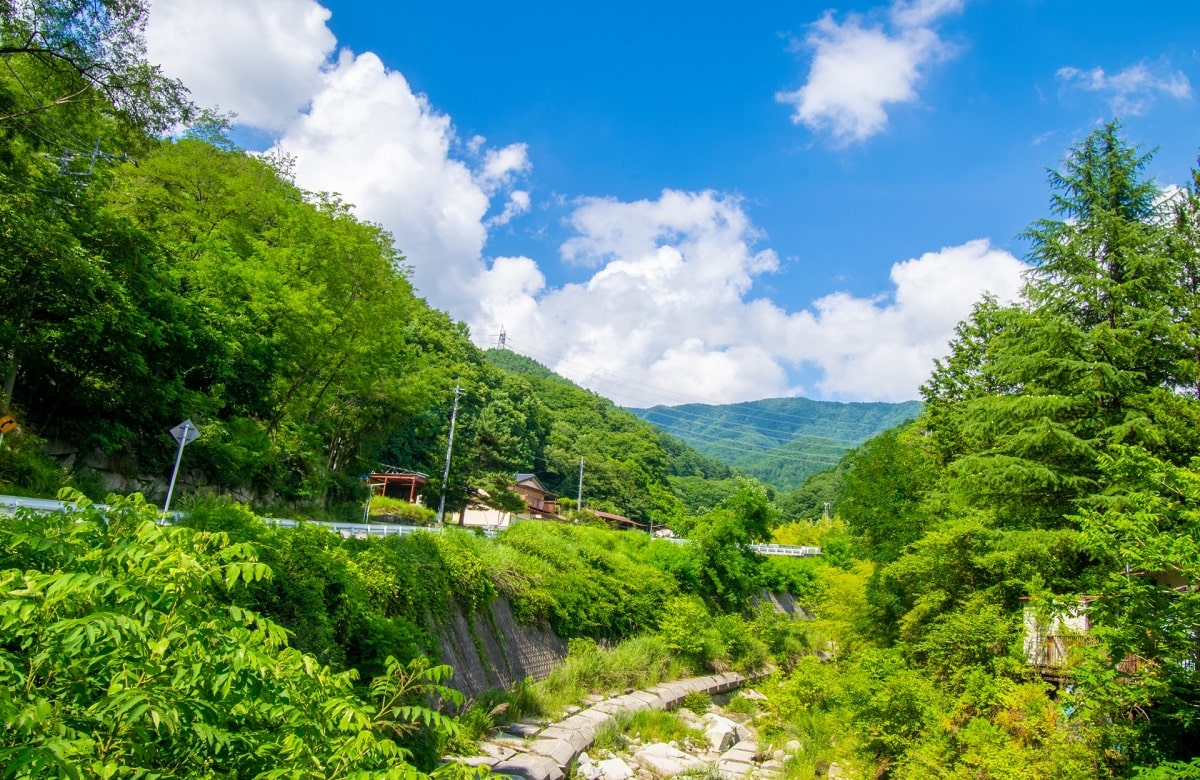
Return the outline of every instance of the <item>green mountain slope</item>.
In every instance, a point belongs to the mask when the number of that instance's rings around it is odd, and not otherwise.
[[[916,416],[922,405],[915,401],[900,403],[848,403],[817,401],[801,398],[779,398],[725,405],[691,404],[671,407],[661,406],[630,411],[706,454],[784,491],[798,488],[807,476],[835,466],[846,452],[881,432]]]
[[[540,479],[553,490],[571,497],[578,488],[578,458],[584,457],[584,491],[588,505],[637,518],[677,514],[678,507],[665,488],[667,476],[695,476],[702,479],[730,479],[730,468],[690,446],[594,392],[582,388],[534,361],[505,349],[491,349],[486,352],[487,363],[528,383],[530,393],[545,410],[549,427],[544,450],[537,464]]]

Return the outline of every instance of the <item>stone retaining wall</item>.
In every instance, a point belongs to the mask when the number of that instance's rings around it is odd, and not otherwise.
[[[514,683],[528,678],[543,680],[566,657],[567,643],[546,626],[527,625],[516,622],[507,599],[497,598],[484,610],[467,618],[456,608],[438,628],[439,662],[451,665],[456,673],[449,684],[471,698],[493,689],[508,688]]]

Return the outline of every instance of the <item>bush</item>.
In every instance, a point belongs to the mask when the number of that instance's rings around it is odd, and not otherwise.
[[[54,496],[68,482],[68,472],[39,450],[43,440],[29,434],[6,434],[0,446],[0,486],[9,493],[39,497]]]
[[[404,500],[381,496],[371,498],[369,510],[369,518],[375,522],[393,522],[397,523],[427,526],[435,524],[437,519],[437,513],[433,510],[423,506],[410,503]]]

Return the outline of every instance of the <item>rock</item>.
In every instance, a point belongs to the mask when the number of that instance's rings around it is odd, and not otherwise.
[[[681,707],[675,711],[677,716],[681,719],[688,728],[699,730],[703,730],[705,726],[701,717],[691,710],[686,708]]]
[[[574,775],[585,780],[600,780],[602,776],[601,770],[597,764],[594,764],[586,752],[581,754],[577,760]]]
[[[750,776],[756,771],[756,767],[751,764],[740,762],[721,760],[716,767],[721,774],[728,778],[737,778]]]
[[[742,698],[753,701],[767,701],[767,697],[756,690],[752,688],[746,688],[740,692]]]
[[[785,743],[785,750],[790,754],[794,754],[800,752],[802,749],[802,743],[798,740],[793,739]]]
[[[634,775],[633,769],[623,760],[619,758],[611,758],[600,762],[598,766],[601,774],[602,780],[630,780]]]
[[[520,722],[506,724],[503,728],[504,731],[510,734],[521,737],[530,737],[535,736],[542,730],[542,726],[534,723]]]
[[[723,753],[731,748],[742,739],[737,724],[729,719],[713,713],[704,715],[703,721],[705,725],[705,735],[712,750],[716,752]]]
[[[851,776],[838,763],[834,762],[829,765],[827,773],[828,780],[846,780]]]
[[[516,776],[531,780],[561,780],[564,776],[560,768],[550,759],[542,756],[531,754],[518,754],[509,759],[498,764],[493,768],[495,773],[502,775]]]
[[[636,752],[634,758],[643,767],[659,777],[673,777],[699,767],[704,763],[700,759],[662,743],[656,743],[646,746]]]

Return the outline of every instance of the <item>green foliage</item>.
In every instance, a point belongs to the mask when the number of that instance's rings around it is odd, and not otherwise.
[[[561,636],[615,639],[631,636],[655,626],[664,602],[677,593],[678,585],[672,577],[658,568],[643,561],[641,552],[651,542],[643,535],[548,523],[528,522],[516,524],[502,534],[501,544],[517,552],[535,577],[512,577],[511,597],[519,616],[545,619]]]
[[[722,634],[714,624],[712,617],[702,601],[693,596],[675,598],[665,605],[659,623],[658,630],[669,651],[696,669],[711,669],[713,662],[726,657],[726,646]]]
[[[842,488],[842,498],[837,504],[837,512],[853,531],[864,539],[874,559],[882,561],[894,560],[905,546],[920,537],[925,516],[920,505],[933,480],[932,458],[918,426],[907,424],[883,433],[866,443],[849,457]]]
[[[369,512],[369,516],[372,521],[382,521],[426,526],[434,524],[437,518],[437,513],[427,507],[411,503],[405,500],[381,496],[371,498]]]
[[[541,712],[556,716],[565,706],[577,703],[590,693],[605,693],[616,690],[650,687],[666,680],[685,676],[693,671],[674,656],[660,635],[646,634],[621,643],[609,651],[602,650],[593,640],[571,640],[568,656],[562,664],[554,668],[546,679],[536,684]]]
[[[918,414],[920,403],[843,403],[816,401],[800,398],[770,399],[720,406],[693,404],[632,411],[672,435],[694,446],[705,455],[728,464],[744,473],[784,491],[797,490],[810,475],[833,467],[846,451]]]
[[[1128,723],[1114,738],[1131,744],[1130,759],[1134,761],[1188,758],[1200,738],[1200,722],[1197,718],[1196,628],[1200,623],[1200,598],[1192,585],[1200,578],[1200,470],[1200,461],[1187,468],[1163,462],[1141,448],[1121,448],[1100,464],[1113,483],[1110,499],[1103,510],[1087,510],[1081,515],[1084,539],[1106,570],[1088,614],[1104,652],[1089,654],[1081,673],[1081,687],[1096,719],[1101,722]],[[1109,669],[1119,660],[1126,660],[1119,690],[1114,690]]]
[[[837,482],[836,510],[862,542],[856,553],[870,559],[835,568],[831,555],[812,565],[810,644],[819,654],[796,657],[788,674],[769,690],[769,729],[801,739],[796,772],[820,771],[834,760],[865,775],[899,777],[1183,777],[1193,772],[1197,738],[1196,633],[1200,612],[1191,598],[1198,578],[1195,505],[1200,504],[1196,337],[1199,206],[1191,186],[1166,206],[1157,188],[1141,176],[1148,158],[1124,142],[1114,122],[1091,134],[1051,177],[1053,216],[1028,230],[1034,264],[1024,300],[1005,307],[990,299],[978,304],[923,389],[926,409],[914,423],[874,438],[845,460]],[[1077,610],[1082,602],[1090,626],[1062,666],[1048,670],[1068,683],[1056,692],[1029,667],[1021,616],[1044,620],[1048,608]],[[815,530],[787,525],[781,532],[799,540]]]
[[[249,544],[231,542],[226,532],[157,526],[155,510],[139,498],[113,498],[104,517],[79,494],[70,495],[81,508],[75,513],[20,513],[0,522],[0,700],[0,759],[9,777],[205,774],[209,776],[282,777],[412,777],[418,774],[395,738],[419,730],[453,733],[455,725],[425,704],[431,694],[452,700],[458,695],[444,686],[449,669],[388,661],[386,674],[370,683],[374,705],[357,696],[354,672],[338,673],[289,646],[285,629],[260,614],[229,602],[226,596],[273,577]]]
[[[36,437],[22,432],[6,434],[0,446],[0,486],[5,492],[38,496],[55,495],[68,481],[68,473],[40,451],[39,446],[42,442]]]
[[[653,743],[667,743],[675,741],[681,744],[690,741],[700,744],[704,741],[703,731],[689,727],[678,714],[664,710],[642,710],[631,715],[624,727],[624,732],[646,744]]]

